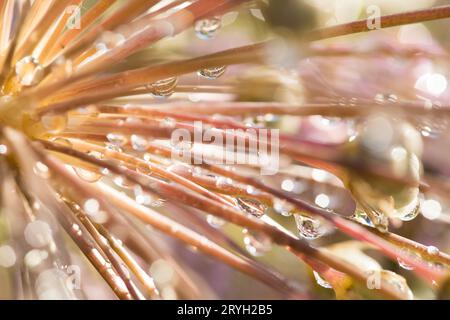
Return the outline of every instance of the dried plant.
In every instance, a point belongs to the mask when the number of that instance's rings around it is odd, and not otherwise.
[[[11,299],[196,299],[200,298],[367,299],[449,298],[449,255],[443,252],[449,248],[448,127],[450,92],[446,85],[449,73],[448,45],[441,33],[447,31],[450,4],[378,16],[340,23],[338,19],[324,28],[323,13],[311,5],[314,1],[164,0],[0,0],[1,133],[0,138],[1,211],[0,216],[0,298]],[[261,174],[267,167],[260,150],[279,151],[277,174]],[[412,35],[407,26],[419,27],[427,42],[405,43],[404,38]],[[199,134],[202,139],[174,140],[174,132]],[[214,143],[220,136],[234,147],[223,152]],[[432,35],[421,23],[431,21]]]

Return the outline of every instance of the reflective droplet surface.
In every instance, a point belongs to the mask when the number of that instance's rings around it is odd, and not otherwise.
[[[123,146],[127,143],[127,139],[124,135],[116,133],[110,133],[106,135],[108,140],[112,145],[119,147]]]
[[[268,252],[272,249],[272,242],[269,237],[262,233],[254,232],[246,229],[243,231],[244,235],[244,242],[246,250],[253,256],[257,257],[263,255]]]
[[[351,218],[356,221],[364,225],[371,227],[375,227],[375,226],[369,217],[363,210],[359,209],[357,209],[354,214]]]
[[[92,171],[88,170],[78,167],[73,167],[74,170],[77,176],[84,181],[91,183],[92,183],[96,182],[102,178],[102,174]]]
[[[411,258],[414,259],[419,260],[422,258],[418,254],[412,251],[406,250],[408,249],[403,249],[402,252],[403,253],[407,255]],[[397,261],[400,267],[406,270],[412,270],[415,268],[405,262],[400,258],[397,258]]]
[[[411,210],[407,212],[406,212],[402,215],[398,216],[399,219],[403,221],[410,221],[415,219],[420,212],[420,207],[418,199],[417,200],[417,205]]]
[[[257,200],[252,199],[248,198],[236,198],[236,202],[239,209],[243,211],[244,213],[255,217],[258,218],[262,217],[264,215],[267,208],[266,206]]]
[[[168,97],[174,93],[178,80],[177,76],[165,79],[159,80],[151,84],[149,88],[150,89],[152,90],[152,94],[156,97]]]
[[[163,119],[160,124],[161,127],[168,128],[174,128],[176,125],[176,120],[172,118],[168,118],[170,117]]]
[[[313,240],[318,238],[322,236],[327,232],[327,228],[324,225],[319,219],[299,214],[294,215],[299,234],[304,238],[309,240]]]
[[[33,168],[34,173],[42,178],[47,179],[50,177],[50,172],[48,167],[43,163],[39,161],[38,160]]]
[[[209,40],[215,37],[221,26],[221,21],[220,17],[212,17],[214,18],[209,18],[196,21],[195,24],[194,29],[197,36],[199,38],[203,40]]]
[[[66,114],[57,115],[49,114],[41,117],[41,122],[44,128],[48,130],[49,132],[54,133],[58,133],[64,130],[66,127],[68,119]]]
[[[148,146],[148,141],[145,137],[137,135],[132,135],[131,138],[131,144],[133,149],[137,151],[142,152],[146,150]]]
[[[427,249],[427,253],[430,255],[438,255],[440,251],[437,247],[433,246],[428,246]]]
[[[15,72],[18,80],[21,85],[26,86],[32,86],[37,84],[43,79],[44,75],[44,69],[37,59],[32,56],[26,56],[17,62],[15,66]]]
[[[330,283],[329,283],[325,280],[315,271],[313,271],[313,274],[316,281],[318,285],[322,287],[327,289],[331,289],[333,288]]]
[[[219,229],[220,228],[225,225],[226,221],[218,217],[209,214],[208,216],[207,214],[207,220],[208,224],[215,228]]]
[[[207,68],[199,70],[197,73],[200,76],[204,78],[213,80],[218,78],[224,74],[226,70],[226,66],[221,66],[219,67]]]
[[[124,35],[120,33],[107,30],[102,33],[98,42],[104,44],[108,49],[112,49],[124,43],[126,39]]]

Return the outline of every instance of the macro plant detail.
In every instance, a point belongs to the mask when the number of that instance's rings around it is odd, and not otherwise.
[[[449,214],[449,86],[448,26],[450,9],[449,1],[423,0],[412,3],[374,1],[294,0],[0,0],[0,64],[1,76],[0,127],[0,299],[268,299],[448,299],[450,295]]]

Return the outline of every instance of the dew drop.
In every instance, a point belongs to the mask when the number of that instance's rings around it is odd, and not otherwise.
[[[48,179],[50,176],[50,172],[48,167],[43,163],[39,161],[38,160],[33,168],[34,173],[40,177],[46,179]]]
[[[433,246],[428,246],[427,249],[427,253],[430,255],[438,255],[440,251],[437,247]]]
[[[386,270],[381,270],[381,280],[391,286],[405,297],[405,299],[411,300],[414,298],[413,294],[411,290],[408,286],[405,279],[397,274],[393,272]]]
[[[217,229],[218,229],[225,225],[226,221],[218,217],[209,214],[208,216],[207,214],[207,218],[206,218],[209,225]]]
[[[208,79],[213,80],[218,78],[224,74],[226,70],[226,66],[218,66],[220,67],[215,67],[202,69],[197,72],[198,75],[204,78]]]
[[[194,29],[197,36],[199,38],[203,40],[209,40],[215,37],[221,26],[221,18],[219,17],[211,17],[213,18],[202,19],[195,22],[195,24]]]
[[[316,281],[318,285],[322,287],[327,289],[331,289],[333,288],[331,284],[325,280],[315,271],[313,271],[313,274]]]
[[[137,135],[133,135],[132,134],[131,139],[132,148],[137,151],[142,152],[146,150],[148,146],[148,141],[145,137]]]
[[[68,119],[66,114],[59,114],[57,115],[49,114],[41,117],[41,122],[44,128],[50,132],[53,133],[58,133],[62,131],[66,128]]]
[[[6,145],[2,144],[0,144],[0,154],[2,155],[6,155],[8,153],[8,149]]]
[[[236,202],[239,209],[243,211],[245,214],[253,216],[257,218],[259,218],[263,216],[264,215],[267,208],[266,206],[257,200],[252,199],[248,198],[236,198]]]
[[[243,230],[244,236],[244,242],[246,250],[253,256],[257,257],[263,255],[268,252],[272,249],[272,242],[269,237],[262,233],[250,231],[246,229]]]
[[[172,118],[168,118],[170,117],[163,119],[160,124],[161,127],[168,128],[174,128],[176,125],[176,120]]]
[[[351,218],[355,221],[364,225],[371,227],[375,227],[373,223],[369,217],[364,211],[360,210],[356,210],[356,211],[352,217]]]
[[[117,32],[109,31],[109,30],[103,32],[100,37],[99,42],[100,43],[104,44],[108,49],[112,49],[124,43],[126,39],[123,34]]]
[[[402,249],[402,253],[406,254],[407,255],[411,258],[414,259],[419,260],[422,258],[418,254],[412,251],[406,249]],[[414,268],[414,267],[408,264],[400,258],[397,258],[397,261],[400,267],[406,270],[413,270]]]
[[[176,85],[177,85],[178,79],[177,77],[172,77],[165,79],[159,80],[151,84],[148,88],[152,90],[152,94],[156,97],[168,97],[174,93]]]
[[[313,240],[318,238],[322,236],[326,233],[326,229],[323,224],[319,219],[310,217],[305,215],[295,214],[294,216],[299,234],[304,238],[309,240]]]
[[[125,145],[127,143],[127,139],[124,135],[115,133],[108,133],[107,136],[108,141],[113,145],[117,147],[121,147]]]
[[[17,78],[20,84],[24,86],[32,86],[37,84],[43,79],[44,75],[44,69],[37,59],[32,56],[26,56],[17,62],[15,66],[15,70]]]
[[[133,183],[132,183],[125,178],[121,176],[116,176],[113,180],[114,183],[118,186],[124,188],[131,188],[133,185]]]
[[[416,203],[413,209],[411,210],[406,210],[405,212],[401,212],[404,214],[399,215],[398,218],[403,221],[410,221],[416,218],[420,212],[420,203],[418,197],[416,200]]]
[[[230,178],[225,177],[221,176],[218,176],[216,179],[216,186],[219,188],[224,188],[233,184],[233,180]]]
[[[102,176],[100,173],[96,173],[96,172],[77,167],[73,167],[74,170],[77,176],[84,181],[91,183],[92,183],[96,182],[100,180]]]

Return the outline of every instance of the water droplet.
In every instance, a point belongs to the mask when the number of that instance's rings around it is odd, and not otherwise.
[[[218,78],[224,74],[226,70],[226,66],[218,66],[220,67],[215,67],[202,69],[197,72],[198,75],[204,78],[213,80]]]
[[[233,180],[230,178],[224,177],[222,176],[218,176],[216,179],[216,186],[219,188],[225,188],[225,187],[233,185]]]
[[[209,40],[215,37],[217,33],[221,26],[221,18],[219,17],[211,17],[213,18],[202,19],[195,22],[195,24],[194,29],[197,36],[199,38],[203,40]]]
[[[405,299],[412,300],[414,297],[412,292],[410,288],[409,288],[405,279],[399,275],[393,272],[386,270],[382,270],[377,272],[381,272],[381,280],[385,282],[387,284],[391,286],[396,290],[403,295]]]
[[[38,160],[33,168],[34,173],[42,178],[47,179],[50,177],[50,172],[48,167],[43,163],[39,161]]]
[[[132,135],[131,137],[131,141],[132,147],[134,150],[142,152],[146,150],[148,146],[148,141],[145,137],[137,135]]]
[[[74,170],[77,176],[84,181],[91,183],[92,183],[96,182],[100,180],[102,176],[102,174],[92,171],[77,167],[73,167]]]
[[[209,214],[208,216],[207,214],[207,220],[208,224],[215,228],[219,229],[220,228],[225,225],[226,221],[218,217]]]
[[[363,210],[359,209],[357,209],[354,214],[351,218],[355,221],[367,226],[371,227],[375,227],[373,223],[369,217]]]
[[[384,103],[388,102],[389,103],[393,103],[397,102],[398,98],[395,94],[377,94],[374,99],[378,103]]]
[[[124,146],[127,142],[127,138],[124,135],[115,133],[110,133],[108,134],[107,135],[107,139],[111,144],[115,146],[120,147]]]
[[[318,238],[324,235],[327,231],[327,229],[322,222],[318,218],[314,218],[304,215],[299,214],[295,214],[294,216],[299,233],[302,237],[309,240],[313,240]]]
[[[6,145],[2,144],[0,144],[0,154],[2,155],[6,155],[8,153],[8,149]]]
[[[172,118],[166,118],[161,121],[160,126],[166,128],[174,128],[176,125],[176,120]]]
[[[135,185],[133,183],[129,181],[125,178],[121,176],[116,176],[115,178],[114,176],[113,182],[118,186],[124,188],[130,188]]]
[[[142,187],[140,185],[136,185],[134,188],[134,193],[136,202],[141,205],[145,205],[148,206],[152,204],[153,199],[151,195],[143,191]]]
[[[167,97],[173,94],[178,81],[178,77],[172,77],[165,79],[159,80],[151,84],[148,88],[152,90],[152,94],[156,97]]]
[[[318,285],[322,287],[327,289],[331,289],[333,288],[332,285],[325,280],[315,271],[313,271],[313,274],[316,281]]]
[[[286,200],[282,199],[275,198],[273,201],[273,209],[278,213],[286,217],[291,216],[295,208],[292,204],[288,203]]]
[[[433,246],[428,246],[427,249],[427,253],[430,255],[438,255],[440,251],[437,247]]]
[[[421,258],[421,256],[414,252],[406,249],[402,249],[402,253],[407,255],[411,258],[416,260],[420,260]],[[415,268],[405,262],[400,258],[397,258],[397,261],[400,267],[406,270],[412,270]]]
[[[37,59],[32,56],[26,56],[17,62],[15,68],[16,75],[18,80],[21,85],[26,86],[32,86],[37,84],[43,79],[44,75],[44,69]]]
[[[261,256],[268,252],[272,249],[272,242],[270,238],[264,234],[259,232],[250,231],[246,229],[243,230],[244,236],[244,243],[247,251],[252,255],[256,257]]]
[[[66,114],[60,114],[56,115],[52,114],[48,114],[41,117],[41,122],[44,128],[48,130],[49,132],[54,133],[58,133],[64,130],[66,127],[68,119]]]
[[[262,217],[264,215],[267,208],[266,206],[257,200],[246,198],[236,198],[236,202],[239,209],[243,211],[244,213],[255,217],[258,218]]]
[[[410,210],[401,210],[403,211],[398,210],[399,213],[401,213],[398,217],[400,220],[405,221],[410,221],[416,218],[420,212],[420,203],[418,198],[416,198],[416,205]]]
[[[98,43],[101,43],[105,45],[107,49],[112,49],[124,43],[126,39],[123,34],[117,32],[109,31],[109,30],[103,32],[100,37]]]

